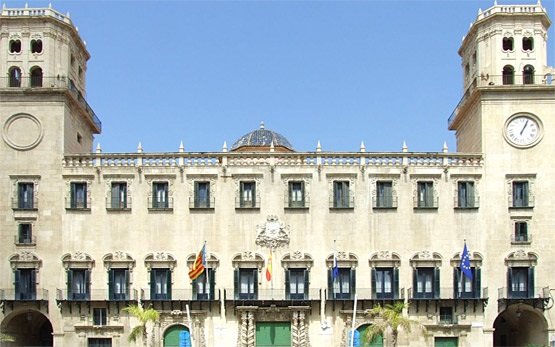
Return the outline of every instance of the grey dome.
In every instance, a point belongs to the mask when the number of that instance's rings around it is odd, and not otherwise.
[[[236,150],[242,147],[270,147],[273,141],[274,147],[283,147],[293,152],[293,147],[285,137],[278,133],[267,129],[265,129],[263,121],[259,128],[244,135],[240,138],[232,145],[231,150]]]

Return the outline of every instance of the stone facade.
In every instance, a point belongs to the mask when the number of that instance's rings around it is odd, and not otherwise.
[[[86,63],[89,55],[70,19],[52,9],[2,9],[0,20],[0,76],[7,76],[0,86],[0,122],[2,126],[0,192],[0,329],[16,337],[15,345],[96,346],[128,346],[127,336],[137,321],[121,309],[134,302],[157,309],[162,317],[149,329],[153,346],[163,346],[176,326],[192,334],[194,346],[261,346],[263,327],[285,327],[291,346],[347,346],[351,325],[360,330],[374,321],[364,312],[379,304],[406,302],[411,304],[404,314],[426,326],[426,332],[401,333],[399,345],[431,346],[442,341],[468,346],[546,345],[555,341],[551,291],[555,258],[552,253],[555,202],[552,157],[555,152],[555,70],[547,65],[546,35],[550,22],[544,9],[539,5],[497,5],[479,14],[461,45],[465,93],[449,120],[450,129],[456,131],[458,152],[420,153],[367,153],[364,148],[353,153],[295,152],[284,137],[267,129],[255,129],[239,149],[212,153],[143,153],[112,154],[92,149],[93,136],[101,131],[101,123],[84,99]],[[203,244],[207,244],[205,282],[191,282],[187,274]],[[472,281],[460,274],[461,252],[465,243],[469,247]],[[279,141],[249,143],[262,130]],[[271,253],[272,261],[271,281],[264,278]],[[515,138],[510,126],[520,129]],[[508,65],[514,67],[511,83]],[[340,275],[332,276],[336,264]],[[391,343],[387,333],[383,345]]]

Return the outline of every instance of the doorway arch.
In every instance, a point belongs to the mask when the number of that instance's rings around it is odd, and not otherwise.
[[[163,344],[164,347],[190,347],[191,345],[190,333],[189,328],[183,325],[178,324],[170,326],[166,329],[164,333]]]
[[[1,325],[3,332],[11,336],[15,339],[14,346],[34,346],[49,347],[53,346],[53,328],[49,319],[42,313],[36,310],[30,309],[14,312],[5,317]]]
[[[505,310],[498,315],[494,322],[494,329],[493,344],[495,347],[516,346],[525,346],[529,344],[542,345],[548,345],[547,323],[541,312],[527,304],[521,303],[517,303],[511,305]]]

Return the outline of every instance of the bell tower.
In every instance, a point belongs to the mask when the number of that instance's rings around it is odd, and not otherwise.
[[[0,120],[2,124],[2,140],[1,151],[7,155],[18,153],[26,156],[39,154],[43,160],[53,155],[60,159],[62,154],[79,153],[88,153],[92,150],[93,136],[101,132],[101,123],[86,100],[86,79],[87,61],[90,57],[85,45],[68,15],[64,15],[51,8],[33,8],[11,9],[4,6],[0,13],[0,84]]]

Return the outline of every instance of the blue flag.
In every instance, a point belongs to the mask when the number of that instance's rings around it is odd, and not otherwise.
[[[335,281],[339,276],[339,271],[336,254],[334,253],[333,261],[332,276],[332,280]]]
[[[460,267],[462,274],[468,278],[469,280],[473,280],[473,275],[472,270],[470,266],[470,255],[467,248],[466,244],[465,242],[463,251],[461,257]]]

